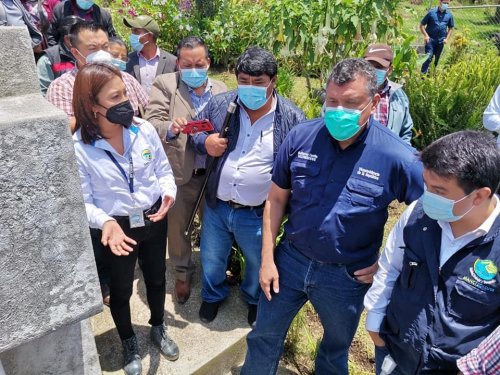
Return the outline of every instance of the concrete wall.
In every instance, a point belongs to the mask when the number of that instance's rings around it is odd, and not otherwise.
[[[0,358],[7,373],[21,373],[12,364],[21,364],[28,352],[41,367],[30,373],[53,373],[43,367],[46,362],[59,361],[60,367],[82,347],[82,337],[90,333],[79,331],[80,321],[102,311],[102,302],[70,132],[66,115],[45,101],[40,93],[27,29],[14,27],[0,27],[0,59],[2,66],[0,73],[0,215],[0,351]],[[31,347],[23,347],[19,345],[36,345]],[[76,360],[70,359],[68,366]],[[73,373],[85,373],[78,370]]]

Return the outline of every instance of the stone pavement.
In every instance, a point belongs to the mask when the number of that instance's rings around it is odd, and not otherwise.
[[[232,288],[230,297],[223,303],[215,320],[207,326],[198,319],[198,312],[201,301],[200,293],[199,252],[195,251],[194,258],[198,266],[193,281],[193,293],[185,305],[179,305],[173,296],[174,281],[172,276],[171,267],[167,258],[167,275],[166,318],[169,334],[176,342],[180,349],[180,358],[174,362],[167,361],[150,342],[149,335],[149,311],[146,300],[145,288],[141,273],[137,267],[134,283],[134,291],[131,299],[132,319],[139,344],[144,374],[173,375],[201,374],[214,375],[234,375],[239,374],[246,350],[245,338],[250,329],[247,322],[247,305],[239,296],[239,291],[237,287]],[[91,321],[103,374],[122,374],[122,347],[108,307],[101,313],[93,317]],[[295,373],[282,367],[278,373],[283,375]]]

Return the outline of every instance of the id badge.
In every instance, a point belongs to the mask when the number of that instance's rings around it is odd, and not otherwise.
[[[130,212],[129,216],[129,220],[130,228],[134,228],[143,227],[145,226],[143,211],[139,208],[135,208]]]

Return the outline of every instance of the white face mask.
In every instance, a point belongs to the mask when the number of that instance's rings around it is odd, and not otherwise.
[[[108,52],[103,50],[99,50],[90,54],[86,57],[77,49],[75,49],[78,53],[85,61],[85,62],[89,64],[92,63],[104,63],[112,65],[113,61],[113,59],[112,55]]]

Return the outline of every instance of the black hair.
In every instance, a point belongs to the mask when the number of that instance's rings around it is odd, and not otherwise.
[[[184,38],[179,42],[176,53],[177,57],[179,57],[181,49],[185,48],[189,49],[193,49],[199,46],[203,47],[205,51],[206,57],[209,58],[209,53],[208,48],[200,37],[194,36],[189,36]]]
[[[500,182],[500,151],[497,147],[496,141],[492,135],[484,132],[466,130],[453,133],[445,136],[435,141],[425,148],[421,153],[420,158],[425,168],[444,178],[450,178],[455,177],[459,185],[466,194],[469,194],[476,189],[486,187],[490,188],[493,194],[498,190]]]
[[[253,46],[246,49],[238,58],[235,71],[236,77],[240,73],[244,73],[253,76],[268,75],[271,79],[276,76],[278,69],[278,65],[276,60],[272,53],[262,48]]]
[[[59,34],[63,37],[69,34],[72,27],[74,25],[79,22],[84,22],[84,19],[81,18],[77,16],[71,15],[63,18],[58,29]]]
[[[369,62],[362,58],[348,58],[337,63],[334,67],[327,81],[327,87],[330,82],[336,83],[334,84],[341,86],[346,83],[350,82],[361,76],[366,78],[367,84],[366,88],[370,97],[374,97],[378,90],[376,74],[376,70]]]
[[[92,21],[81,21],[83,22],[78,22],[71,27],[69,35],[70,40],[72,47],[76,48],[79,42],[78,38],[80,33],[86,30],[90,31],[95,33],[100,30],[104,32],[107,36],[108,35],[107,31],[103,26]]]
[[[124,41],[120,38],[115,36],[113,37],[109,37],[109,44],[117,44],[124,47],[128,50],[126,45]]]

